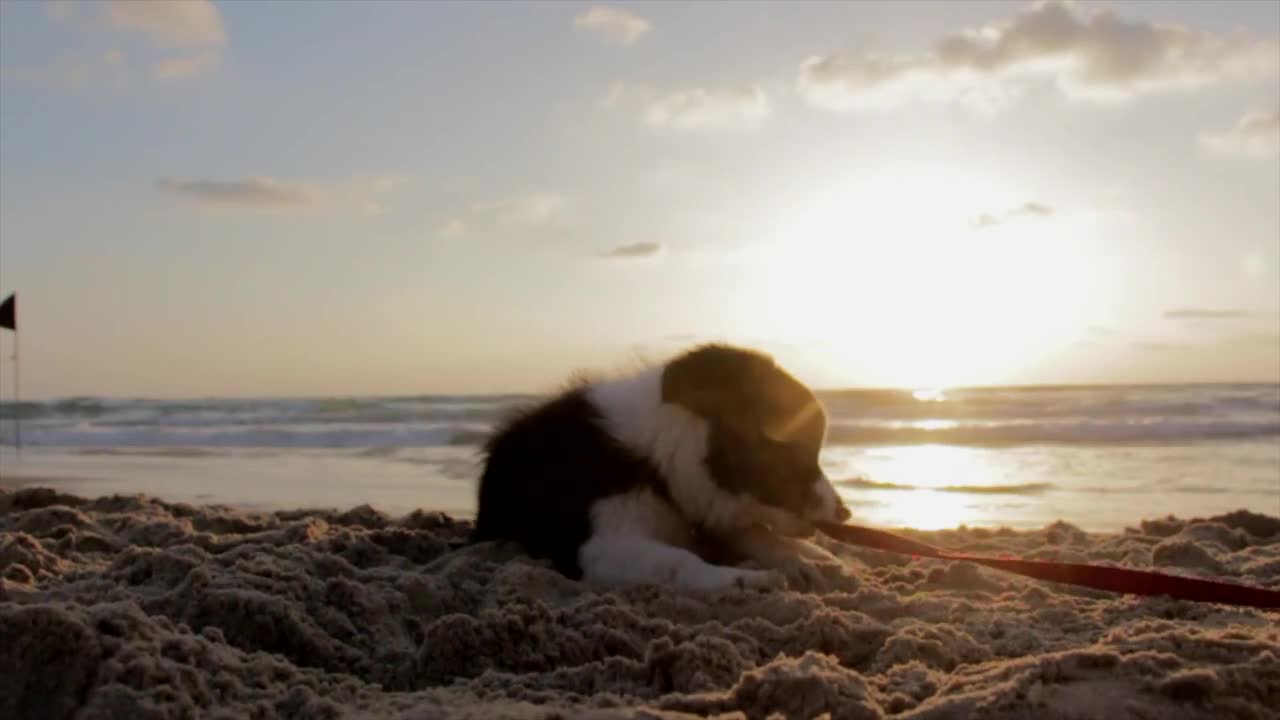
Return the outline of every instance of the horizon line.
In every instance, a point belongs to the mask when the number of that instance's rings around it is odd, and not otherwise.
[[[1139,388],[1146,389],[1192,387],[1247,386],[1280,386],[1280,379],[1266,380],[1160,382],[1076,383],[1024,383],[957,385],[951,386],[907,385],[820,387],[811,388],[816,395],[858,392],[909,392],[925,390],[940,390],[944,393],[969,390],[1018,390],[1025,391],[1048,390],[1073,390]],[[235,400],[356,399],[376,399],[440,397],[541,397],[553,392],[517,391],[463,392],[425,392],[397,394],[368,394],[204,395],[150,396],[138,395],[93,395],[79,394],[22,398],[21,404],[83,400],[148,401],[175,402],[190,401]],[[0,397],[0,405],[13,405],[14,400]]]

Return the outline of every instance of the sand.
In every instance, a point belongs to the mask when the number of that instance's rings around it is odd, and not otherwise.
[[[843,561],[795,579],[796,589],[695,595],[652,586],[609,590],[571,581],[510,548],[488,544],[463,546],[469,524],[431,511],[393,518],[369,508],[263,513],[168,503],[142,496],[76,497],[40,487],[0,493],[0,718],[29,718],[674,718],[687,716],[829,718],[1277,718],[1280,710],[1280,613],[1153,598],[1140,599],[1056,586],[954,562],[920,560],[822,543]],[[1165,519],[1140,523],[1120,535],[1093,535],[1061,522],[1031,533],[971,528],[911,535],[955,550],[1113,563],[1280,587],[1280,518],[1241,512],[1200,520]]]

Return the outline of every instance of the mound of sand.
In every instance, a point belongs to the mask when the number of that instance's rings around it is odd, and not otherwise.
[[[503,546],[460,546],[470,526],[439,514],[419,512],[395,519],[371,509],[245,513],[224,507],[171,504],[140,496],[84,499],[37,487],[0,496],[0,718],[424,718],[679,717],[683,716],[881,718],[1276,718],[1280,702],[1280,634],[1275,613],[1153,598],[1137,599],[1044,584],[956,562],[920,560],[825,544],[845,562],[845,572],[811,575],[807,590],[692,595],[650,586],[608,591],[568,580]],[[1028,534],[975,529],[915,534],[921,540],[958,550],[1116,563],[1280,587],[1280,518],[1241,512],[1209,519],[1148,521],[1120,535],[1090,535],[1062,522]]]

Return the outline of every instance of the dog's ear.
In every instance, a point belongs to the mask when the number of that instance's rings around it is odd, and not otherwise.
[[[718,408],[723,404],[720,397],[723,393],[720,387],[721,383],[710,363],[700,356],[686,355],[668,364],[664,370],[662,378],[662,402],[677,405],[702,418],[713,419],[718,414]]]
[[[714,344],[698,347],[672,360],[665,368],[662,381],[662,401],[678,405],[703,418],[730,424],[744,424],[757,419],[747,417],[752,404],[749,400],[752,393],[760,393],[766,367],[773,361],[765,355],[749,350]]]

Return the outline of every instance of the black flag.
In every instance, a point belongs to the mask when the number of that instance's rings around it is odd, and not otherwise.
[[[16,293],[13,293],[0,304],[0,328],[7,328],[16,331]]]

